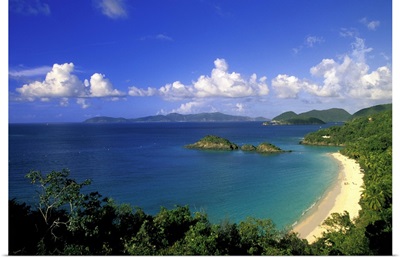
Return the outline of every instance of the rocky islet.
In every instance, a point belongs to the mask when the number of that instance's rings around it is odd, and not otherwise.
[[[214,150],[240,150],[248,152],[269,153],[276,153],[287,152],[272,144],[264,142],[256,146],[249,144],[245,144],[240,147],[237,144],[233,143],[226,139],[218,136],[212,135],[208,135],[203,138],[195,143],[191,144],[185,145],[185,148],[193,149]]]

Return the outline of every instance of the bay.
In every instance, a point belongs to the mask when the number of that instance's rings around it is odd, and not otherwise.
[[[36,194],[35,189],[24,176],[31,170],[38,170],[45,174],[53,170],[60,171],[64,168],[70,169],[70,176],[80,181],[91,179],[92,183],[85,191],[97,191],[104,196],[111,197],[118,203],[126,203],[142,208],[145,212],[153,215],[157,214],[162,206],[170,209],[178,205],[189,205],[192,212],[199,211],[206,212],[214,224],[226,219],[235,222],[240,222],[248,217],[271,218],[279,229],[292,225],[319,199],[336,178],[338,171],[336,162],[326,154],[339,149],[331,147],[317,147],[300,145],[299,142],[305,134],[332,125],[262,126],[260,122],[240,122],[218,123],[155,123],[99,124],[69,123],[61,124],[9,124],[9,199],[15,198],[19,201],[34,204]],[[248,144],[258,145],[262,142],[269,142],[285,150],[292,150],[292,152],[266,155],[239,151],[209,151],[186,149],[184,145],[194,143],[208,134],[219,135],[239,145]]]

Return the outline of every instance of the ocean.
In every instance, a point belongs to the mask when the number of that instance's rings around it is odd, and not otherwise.
[[[86,187],[86,191],[97,191],[105,197],[111,197],[118,203],[128,203],[135,207],[141,207],[147,214],[155,215],[160,211],[160,207],[173,208],[177,205],[189,205],[191,212],[206,212],[211,222],[216,223],[226,220],[237,223],[249,217],[272,219],[279,229],[292,225],[314,205],[337,177],[338,165],[327,153],[337,151],[335,147],[306,146],[298,144],[305,134],[333,124],[321,125],[263,126],[261,122],[228,122],[226,123],[150,123],[104,124],[68,123],[50,124],[9,124],[9,198],[34,205],[36,190],[24,176],[31,170],[38,170],[44,173],[65,168],[70,170],[70,176],[80,182],[86,179],[92,179],[92,184]],[[209,134],[220,136],[240,145],[249,144],[257,145],[263,142],[268,142],[291,152],[276,154],[265,154],[237,151],[211,151],[187,149],[183,146],[197,141]]]

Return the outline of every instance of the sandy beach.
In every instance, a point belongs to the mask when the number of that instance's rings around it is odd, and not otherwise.
[[[309,243],[314,242],[316,238],[321,236],[324,229],[321,225],[325,219],[329,217],[331,213],[343,213],[344,211],[348,211],[351,219],[356,218],[361,207],[358,203],[360,199],[362,189],[361,187],[363,183],[363,174],[358,163],[354,160],[346,157],[338,152],[329,154],[338,161],[338,167],[339,171],[337,180],[334,184],[309,213],[302,218],[298,224],[294,226],[293,231],[298,232],[301,238],[307,239]]]

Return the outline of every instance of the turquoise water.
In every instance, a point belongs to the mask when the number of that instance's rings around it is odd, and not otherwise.
[[[32,204],[35,190],[23,176],[33,169],[46,173],[52,170],[70,169],[72,177],[79,180],[92,179],[92,184],[88,187],[87,191],[98,191],[104,196],[111,197],[119,203],[127,203],[140,207],[149,214],[157,214],[161,206],[172,208],[176,205],[188,205],[192,211],[205,211],[213,223],[226,219],[237,223],[249,216],[260,218],[271,218],[279,228],[292,225],[319,199],[337,176],[337,163],[326,154],[337,150],[337,148],[304,146],[297,144],[306,133],[318,130],[321,126],[263,126],[258,122],[243,122],[239,123],[148,123],[126,124],[9,124],[9,197]],[[266,141],[293,152],[268,155],[238,151],[205,151],[182,148],[187,144],[195,142],[208,134],[216,134],[240,145],[247,143],[256,145]]]

